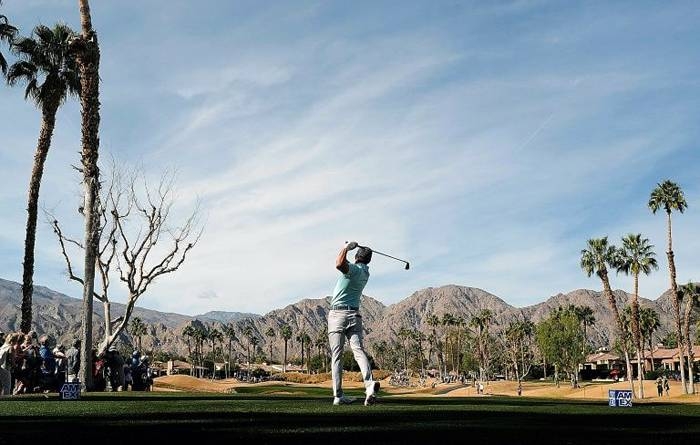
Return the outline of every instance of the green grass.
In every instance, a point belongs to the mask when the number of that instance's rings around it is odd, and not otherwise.
[[[468,398],[428,397],[382,397],[380,404],[370,407],[356,405],[333,407],[327,388],[281,386],[246,387],[235,394],[167,393],[90,393],[79,401],[59,401],[55,395],[48,399],[41,395],[0,400],[0,443],[32,443],[37,431],[70,431],[64,444],[86,439],[94,443],[123,443],[127,439],[172,439],[192,441],[225,439],[252,440],[256,443],[383,443],[462,443],[478,438],[478,444],[561,443],[581,444],[622,442],[651,443],[697,443],[700,436],[700,405],[646,404],[628,408],[610,408],[603,402],[569,401],[507,397]],[[360,391],[348,391],[350,395],[361,396]]]

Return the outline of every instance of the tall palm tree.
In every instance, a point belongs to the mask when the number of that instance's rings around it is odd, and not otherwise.
[[[70,95],[76,94],[81,90],[78,72],[74,58],[69,53],[69,43],[76,35],[67,25],[58,24],[51,28],[41,25],[34,29],[31,36],[15,40],[12,44],[12,50],[17,56],[19,60],[11,65],[7,71],[7,81],[12,86],[22,83],[26,83],[25,98],[32,100],[42,113],[41,126],[29,184],[23,267],[22,304],[22,318],[20,328],[25,334],[31,329],[34,257],[39,192],[45,163],[51,144],[58,109]]]
[[[194,368],[195,361],[194,357],[192,353],[191,342],[195,335],[194,327],[190,323],[184,327],[182,331],[182,335],[185,339],[188,349],[188,355],[192,361],[192,366],[190,372],[191,375],[194,375],[194,371],[195,367]]]
[[[685,344],[687,345],[687,354],[686,358],[689,371],[689,379],[690,393],[695,395],[695,388],[693,376],[694,362],[694,358],[693,345],[691,341],[690,334],[691,316],[694,309],[697,305],[700,297],[700,289],[694,282],[688,282],[687,284],[680,287],[679,292],[680,298],[685,301],[685,309],[683,319],[683,332]],[[681,361],[684,359],[681,356]]]
[[[227,378],[231,377],[230,376],[231,361],[232,351],[233,342],[238,340],[234,325],[232,324],[226,324],[222,326],[224,336],[228,339],[228,351]]]
[[[8,43],[12,42],[17,32],[17,28],[9,24],[7,17],[1,14],[0,15],[0,43],[4,42]],[[7,61],[0,50],[0,71],[3,75],[7,73]]]
[[[248,372],[247,379],[250,380],[251,364],[251,346],[253,345],[253,341],[256,337],[253,329],[251,325],[248,325],[244,328],[243,333],[244,337],[246,337],[248,341],[247,344],[247,360],[248,364],[247,368]]]
[[[587,341],[587,328],[595,324],[595,316],[593,310],[590,306],[577,306],[576,312],[579,319],[582,324],[584,336],[584,341],[588,342]]]
[[[323,369],[325,373],[327,370],[327,364],[328,352],[327,354],[328,346],[328,334],[327,325],[324,325],[320,331],[317,334],[315,342],[315,346],[317,347],[319,356],[322,359]]]
[[[208,334],[206,330],[203,326],[199,325],[194,327],[195,351],[195,355],[198,361],[199,365],[198,364],[199,377],[203,377],[203,359],[204,361],[203,346],[204,342],[207,338]]]
[[[268,338],[269,336],[269,359],[271,364],[273,361],[273,352],[272,354],[273,346],[273,339],[275,338],[276,334],[275,330],[271,327],[269,327],[265,333]]]
[[[80,74],[80,96],[82,113],[81,130],[81,160],[83,177],[84,197],[83,207],[85,218],[84,248],[85,253],[84,257],[82,323],[81,334],[82,338],[81,357],[89,357],[92,349],[92,320],[95,268],[99,245],[99,170],[98,166],[99,148],[99,127],[100,121],[99,80],[100,51],[97,35],[92,26],[89,0],[78,0],[82,34],[71,42],[71,50],[76,57]],[[88,390],[92,388],[92,374],[89,360],[82,360],[79,375]]]
[[[424,344],[428,339],[425,333],[417,330],[411,331],[411,338],[414,344],[414,351],[420,363],[421,371],[420,376],[425,378],[425,369]]]
[[[252,360],[256,360],[260,355],[258,351],[259,351],[258,345],[259,345],[261,340],[260,339],[257,335],[255,335],[250,339],[250,343],[252,348],[253,353]],[[250,363],[249,361],[249,365],[250,367]]]
[[[666,180],[658,185],[651,193],[648,205],[654,215],[660,209],[664,209],[667,215],[667,233],[668,249],[666,253],[668,258],[671,290],[676,329],[676,335],[678,339],[679,355],[683,356],[683,345],[681,329],[680,300],[676,278],[676,270],[672,245],[672,222],[671,215],[674,210],[683,213],[687,207],[687,203],[684,196],[683,192],[679,186],[670,180]],[[686,394],[688,393],[686,382],[684,362],[680,359],[680,372],[682,385]]]
[[[287,323],[280,328],[280,334],[284,341],[284,353],[283,372],[286,372],[288,348],[288,343],[292,336],[292,329]]]
[[[304,361],[305,349],[305,343],[307,335],[305,330],[301,329],[303,330],[299,331],[296,337],[296,341],[300,342],[301,348],[301,368],[303,372]]]
[[[441,322],[442,326],[444,326],[444,344],[445,352],[444,350],[445,360],[445,374],[447,374],[447,358],[450,361],[451,371],[454,371],[455,367],[454,358],[454,344],[452,332],[457,320],[453,314],[449,313],[444,313]]]
[[[411,338],[414,331],[406,325],[400,327],[399,331],[396,334],[399,340],[401,346],[403,358],[403,369],[408,371],[408,352],[409,352],[407,344],[408,340]]]
[[[221,331],[213,327],[208,331],[208,337],[211,342],[212,348],[212,362],[214,362],[213,366],[212,379],[213,380],[215,376],[216,372],[216,346],[217,342],[223,342],[224,337]]]
[[[441,380],[444,378],[443,371],[443,363],[444,357],[442,349],[443,345],[437,332],[437,327],[441,325],[439,317],[435,314],[431,313],[427,315],[426,324],[430,327],[432,331],[431,335],[434,340],[434,348],[435,348],[438,360],[438,367]]]
[[[581,250],[581,257],[580,266],[587,275],[589,277],[595,274],[599,277],[603,285],[603,292],[607,299],[616,321],[618,338],[623,346],[626,363],[627,374],[633,393],[634,391],[629,353],[625,339],[625,327],[613,293],[610,286],[607,266],[614,268],[618,265],[618,250],[615,246],[608,243],[607,237],[588,239],[586,249]]]
[[[139,317],[133,317],[130,322],[131,326],[130,327],[131,334],[134,339],[136,339],[136,346],[139,351],[143,352],[142,347],[142,336],[146,334],[147,330],[146,326],[143,322]]]
[[[487,377],[487,371],[489,367],[489,358],[488,343],[490,338],[489,329],[495,313],[488,309],[482,309],[479,313],[473,316],[470,322],[471,326],[476,328],[477,330],[476,342],[477,354],[479,360],[480,374],[480,380],[485,380]]]
[[[651,360],[651,370],[655,371],[653,352],[654,343],[653,340],[653,334],[660,326],[660,321],[659,314],[651,308],[640,308],[640,328],[643,338],[647,343],[649,347]]]
[[[640,273],[648,275],[654,270],[658,270],[658,266],[653,249],[654,246],[650,244],[649,239],[643,238],[641,234],[629,234],[622,238],[622,246],[619,252],[617,268],[618,273],[621,272],[627,275],[632,274],[633,278],[633,295],[631,305],[631,325],[634,342],[637,351],[638,373],[638,381],[640,398],[644,398],[642,361],[641,357],[643,348],[641,336],[639,317],[639,303],[638,299],[639,285],[639,277]]]

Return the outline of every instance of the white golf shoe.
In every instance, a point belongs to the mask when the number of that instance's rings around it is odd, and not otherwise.
[[[338,406],[339,405],[347,405],[351,404],[356,401],[356,398],[350,397],[342,396],[340,397],[334,397],[333,404],[334,405]]]
[[[366,406],[375,405],[377,398],[377,394],[380,388],[380,381],[375,381],[371,386],[367,388],[366,393],[366,398],[364,404]]]

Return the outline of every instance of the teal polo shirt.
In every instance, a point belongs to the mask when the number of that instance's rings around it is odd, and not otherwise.
[[[345,305],[359,308],[362,292],[369,279],[369,272],[368,265],[363,263],[349,263],[349,270],[347,274],[342,274],[338,279],[330,302],[331,306],[338,305]]]

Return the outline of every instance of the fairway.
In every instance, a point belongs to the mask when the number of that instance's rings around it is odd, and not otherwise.
[[[628,442],[647,443],[696,443],[700,429],[700,405],[648,404],[625,409],[608,407],[605,403],[505,397],[468,398],[448,397],[415,398],[407,397],[383,397],[378,405],[369,408],[360,404],[336,407],[332,406],[326,389],[266,386],[245,388],[236,394],[154,393],[91,393],[78,402],[59,401],[54,394],[48,399],[41,395],[0,400],[0,443],[32,443],[38,432],[49,433],[53,442],[74,443],[79,439],[97,443],[122,443],[126,440],[164,440],[191,441],[228,439],[253,443],[464,443],[478,438],[479,444],[554,443],[563,444]]]

